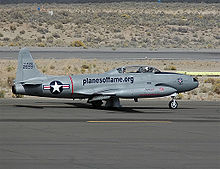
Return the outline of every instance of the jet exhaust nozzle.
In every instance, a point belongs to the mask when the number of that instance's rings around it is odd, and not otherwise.
[[[12,93],[15,94],[25,94],[25,90],[23,86],[20,84],[16,84],[12,86]]]
[[[17,94],[16,91],[15,85],[13,85],[12,88],[12,92],[13,94]]]

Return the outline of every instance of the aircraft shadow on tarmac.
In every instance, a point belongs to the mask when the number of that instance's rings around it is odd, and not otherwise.
[[[91,104],[83,103],[70,103],[53,102],[35,102],[37,103],[35,105],[25,104],[14,105],[17,107],[32,108],[40,109],[49,108],[61,108],[59,109],[66,108],[76,109],[80,108],[89,109],[104,110],[109,111],[106,113],[118,113],[116,112],[125,113],[164,113],[173,113],[177,112],[177,111],[169,109],[168,107],[152,107],[145,106],[147,107],[139,106],[125,106],[118,108],[108,108],[103,106],[99,108],[95,108],[90,105]],[[188,109],[195,109],[186,107],[184,108],[178,108],[179,110]],[[153,110],[153,112],[149,112],[149,110]],[[43,105],[41,104],[43,103]],[[145,110],[147,111],[144,111]]]
[[[105,110],[109,111],[107,110],[111,111],[107,113],[111,113],[119,112],[126,113],[155,113],[153,114],[158,113],[174,113],[177,111],[173,110],[172,110],[167,107],[152,107],[148,106],[150,107],[136,106],[125,106],[118,108],[108,108],[103,106],[99,108],[95,108],[90,105],[83,103],[67,103],[65,104],[69,104],[73,105],[78,108],[96,109],[99,110]],[[149,110],[161,110],[159,111],[157,111],[149,112]],[[178,108],[181,109],[194,109],[192,108]],[[143,111],[139,111],[139,110],[143,110]],[[147,111],[144,111],[145,109]],[[167,111],[164,111],[165,109]],[[163,111],[161,111],[162,109]]]

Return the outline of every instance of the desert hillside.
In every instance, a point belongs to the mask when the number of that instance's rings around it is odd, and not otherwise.
[[[74,3],[104,3],[121,2],[142,2],[143,0],[6,0],[0,0],[0,4],[7,4],[24,3],[67,3],[71,4]],[[170,3],[174,2],[191,3],[219,3],[219,1],[217,0],[144,0],[146,2],[155,2]]]
[[[104,47],[119,48],[124,47],[156,49],[161,48],[220,48],[220,3],[212,4],[200,3],[196,4],[192,3],[159,3],[141,2],[137,3],[133,2],[125,2],[121,3],[96,3],[74,4],[24,4],[0,5],[0,46],[37,46],[42,47],[59,46],[88,47],[97,48]]]

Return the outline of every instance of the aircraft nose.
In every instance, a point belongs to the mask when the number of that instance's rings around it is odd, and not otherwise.
[[[199,83],[197,79],[196,78],[192,78],[194,86],[194,88],[197,88],[199,85]]]

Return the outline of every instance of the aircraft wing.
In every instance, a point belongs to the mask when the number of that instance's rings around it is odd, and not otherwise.
[[[81,90],[77,92],[73,92],[80,95],[95,95],[93,96],[98,95],[113,96],[115,96],[117,91],[118,90],[111,91],[113,90],[109,91],[110,90],[106,91],[95,91],[95,92],[92,90]]]
[[[111,96],[99,95],[100,96],[95,96],[90,99],[90,102],[95,101],[103,100],[107,100],[111,98]]]
[[[89,90],[88,89],[86,90],[82,90],[74,93],[76,94],[90,97],[91,98],[90,101],[106,100],[110,99],[111,97],[116,96],[116,94],[118,90],[119,89],[114,89],[102,90],[98,90],[94,91],[94,89],[92,90],[93,89]]]
[[[107,89],[109,90],[105,90],[99,91],[93,94],[108,96],[116,96],[116,93],[120,90],[116,89]]]

